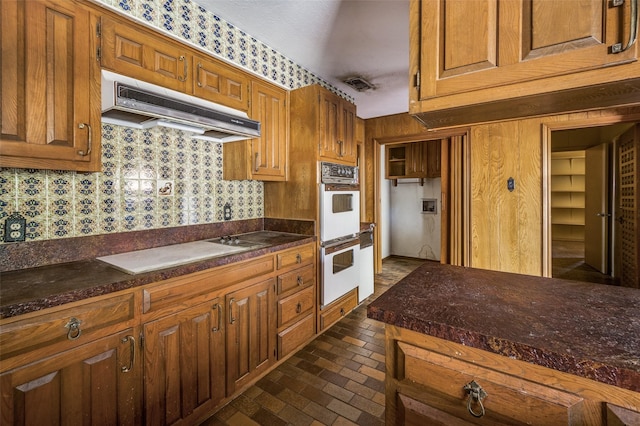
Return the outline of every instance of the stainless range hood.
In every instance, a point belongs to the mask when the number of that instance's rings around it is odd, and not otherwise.
[[[220,142],[229,142],[259,137],[261,129],[260,122],[249,119],[246,113],[196,97],[107,71],[102,69],[102,122],[143,129],[158,126],[174,128],[193,133],[192,137]]]

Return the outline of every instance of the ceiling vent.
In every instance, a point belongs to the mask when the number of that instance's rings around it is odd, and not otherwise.
[[[375,86],[367,81],[363,78],[359,76],[355,76],[353,77],[349,77],[342,81],[346,84],[353,88],[359,92],[370,90],[374,90]]]

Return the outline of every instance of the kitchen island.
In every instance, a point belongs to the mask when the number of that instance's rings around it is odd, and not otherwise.
[[[386,323],[386,406],[387,424],[421,423],[468,424],[640,424],[640,290],[428,263],[410,274],[368,306],[368,317]]]

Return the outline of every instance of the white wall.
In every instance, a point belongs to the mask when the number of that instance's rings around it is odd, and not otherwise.
[[[434,179],[425,179],[424,186],[419,185],[419,179],[409,179],[399,180],[397,186],[390,186],[390,194],[389,198],[390,206],[390,254],[432,260],[440,260],[441,210],[441,181],[439,177]],[[436,199],[437,214],[422,214],[422,198]]]

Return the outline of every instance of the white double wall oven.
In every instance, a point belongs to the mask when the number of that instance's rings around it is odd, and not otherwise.
[[[360,247],[359,231],[360,227],[360,194],[358,182],[358,167],[322,162],[321,167],[320,200],[321,290],[321,305],[326,306],[358,286],[360,277],[359,253]]]

